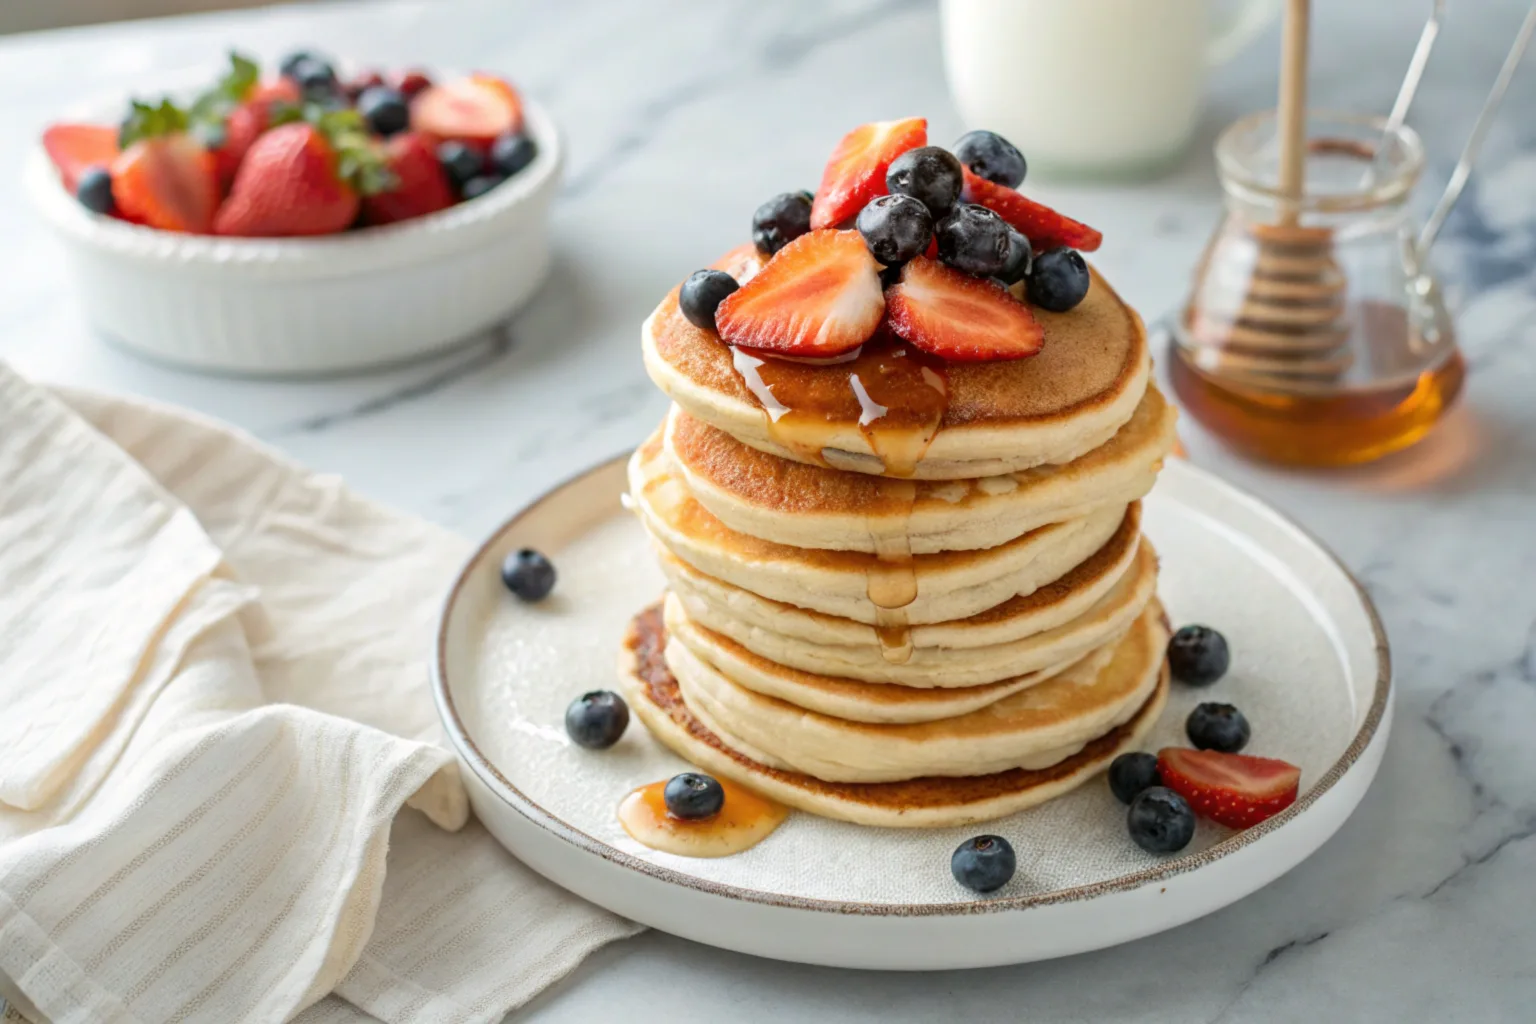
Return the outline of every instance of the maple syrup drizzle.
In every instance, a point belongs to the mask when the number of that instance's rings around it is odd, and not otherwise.
[[[666,808],[664,793],[666,783],[664,779],[633,790],[618,805],[618,818],[626,833],[645,846],[674,855],[707,858],[722,857],[741,852],[755,845],[776,829],[788,816],[788,808],[726,780],[719,780],[726,796],[721,811],[708,819],[690,820],[675,817]]]
[[[891,337],[877,337],[842,361],[811,364],[733,349],[733,365],[764,412],[766,429],[776,442],[810,463],[827,466],[825,452],[834,438],[850,426],[859,430],[884,468],[879,481],[884,497],[902,510],[895,515],[869,521],[875,560],[867,576],[866,593],[876,610],[876,631],[885,660],[896,665],[909,661],[912,651],[907,609],[919,592],[908,531],[917,488],[911,477],[937,433],[948,406],[949,388],[943,362]]]

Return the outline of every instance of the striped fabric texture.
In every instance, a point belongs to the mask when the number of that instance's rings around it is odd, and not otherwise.
[[[0,993],[38,1022],[494,1021],[567,972],[592,950],[637,928],[573,897],[524,868],[472,821],[452,757],[441,745],[425,674],[436,604],[467,546],[442,530],[377,507],[210,421],[132,401],[38,389],[0,365],[0,877]]]

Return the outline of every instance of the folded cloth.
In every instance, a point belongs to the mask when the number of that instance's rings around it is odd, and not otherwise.
[[[452,756],[442,747],[426,681],[426,658],[437,601],[468,546],[442,530],[376,506],[214,422],[141,402],[36,388],[0,364],[0,991],[32,1016],[56,1022],[267,1021],[494,1021],[567,972],[594,948],[639,929],[562,891],[516,862],[469,815]]]

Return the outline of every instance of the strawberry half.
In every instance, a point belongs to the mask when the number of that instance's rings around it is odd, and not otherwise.
[[[411,127],[441,140],[456,140],[480,146],[489,146],[498,136],[519,131],[523,124],[522,104],[518,92],[506,81],[488,74],[474,74],[467,78],[426,88],[416,95],[410,104]]]
[[[215,158],[197,141],[183,132],[145,138],[132,144],[113,161],[111,168],[113,198],[118,210],[127,219],[161,230],[194,233],[211,232],[220,197]]]
[[[771,352],[811,358],[831,357],[856,349],[872,336],[880,324],[885,305],[879,278],[880,268],[857,231],[814,230],[790,242],[740,288],[722,301],[716,315],[717,330],[726,343]]]
[[[886,292],[887,320],[894,333],[923,351],[951,361],[969,362],[1018,359],[1036,354],[1044,342],[1044,331],[1027,306],[996,285],[965,274],[921,255],[904,266],[899,281]]]
[[[825,167],[822,179],[814,198],[810,223],[813,229],[835,227],[855,217],[871,199],[887,193],[886,175],[892,161],[908,150],[927,145],[926,118],[910,118],[902,120],[870,123],[856,128],[841,140]]]
[[[1067,217],[1044,205],[1029,199],[1015,190],[980,177],[967,168],[963,168],[964,178],[961,201],[982,205],[991,209],[1028,238],[1037,252],[1064,246],[1087,252],[1096,251],[1102,243],[1102,233],[1087,225]]]
[[[77,188],[79,177],[88,169],[94,166],[109,167],[119,152],[117,127],[79,124],[55,124],[45,130],[42,137],[44,149],[60,174],[65,189],[73,195]]]
[[[1196,813],[1220,824],[1237,829],[1248,828],[1272,816],[1295,802],[1299,790],[1300,768],[1281,760],[1207,750],[1166,748],[1158,753],[1158,770],[1164,785],[1183,796]]]

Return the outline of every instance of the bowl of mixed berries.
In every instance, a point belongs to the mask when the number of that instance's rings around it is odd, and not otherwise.
[[[225,372],[276,375],[336,372],[403,361],[467,341],[508,318],[535,290],[549,267],[547,217],[562,163],[559,135],[547,115],[500,75],[361,70],[345,74],[324,57],[305,50],[288,55],[268,74],[250,58],[231,53],[226,72],[190,89],[109,106],[48,126],[27,171],[29,191],[66,248],[85,316],[108,337],[162,361]]]

